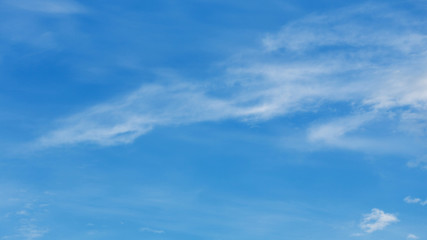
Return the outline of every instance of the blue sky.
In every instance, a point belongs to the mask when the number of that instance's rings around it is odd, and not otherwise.
[[[381,240],[427,239],[427,1],[278,1],[231,1],[215,0],[152,1],[0,0],[0,239],[55,239],[67,240],[80,239],[213,240],[303,239],[331,240],[354,239]]]

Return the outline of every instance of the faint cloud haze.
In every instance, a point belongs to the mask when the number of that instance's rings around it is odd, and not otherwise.
[[[43,13],[54,14],[71,14],[82,13],[86,11],[84,7],[76,2],[71,0],[22,0],[16,1],[10,0],[6,0],[5,3],[20,9],[30,11]]]

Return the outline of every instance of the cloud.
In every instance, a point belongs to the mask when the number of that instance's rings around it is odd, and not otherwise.
[[[346,148],[353,149],[364,148],[368,148],[367,144],[371,144],[372,147],[378,148],[375,143],[370,142],[365,139],[349,138],[345,136],[358,129],[363,125],[372,120],[376,117],[375,113],[370,112],[344,117],[339,119],[335,119],[329,122],[321,124],[315,125],[308,129],[308,133],[307,136],[309,141],[314,143],[319,142],[329,145]]]
[[[28,56],[38,56],[40,51],[53,52],[66,49],[75,49],[77,42],[82,42],[81,34],[84,33],[75,24],[77,20],[75,14],[79,14],[87,12],[86,8],[75,1],[69,0],[20,0],[16,1],[11,0],[0,1],[0,5],[2,21],[0,24],[0,44],[0,59],[9,55],[13,58],[19,55],[13,46],[27,47]],[[73,40],[71,45],[70,39],[74,36],[80,36]]]
[[[29,240],[37,239],[42,237],[49,232],[47,229],[43,229],[36,226],[32,224],[25,224],[19,228],[19,232],[20,232],[19,236],[23,237],[24,239]]]
[[[31,240],[38,239],[44,237],[48,232],[49,234],[49,230],[45,228],[41,228],[25,220],[17,230],[17,234],[11,235],[2,236],[1,239],[20,239]]]
[[[413,168],[420,168],[424,170],[427,170],[427,155],[422,155],[424,156],[419,157],[414,160],[408,162],[407,165],[408,167]]]
[[[144,86],[124,98],[114,102],[98,105],[64,120],[60,123],[63,126],[38,140],[42,146],[47,146],[85,142],[92,142],[104,145],[111,145],[131,142],[136,138],[152,129],[154,126],[173,125],[211,120],[218,120],[238,115],[232,105],[222,100],[206,96],[201,88],[186,84],[180,84],[171,86],[164,86],[158,85]]]
[[[375,209],[372,209],[371,213],[367,214],[364,215],[364,218],[360,225],[361,229],[365,231],[367,233],[371,233],[380,230],[384,229],[384,228],[393,223],[398,222],[398,220],[396,216],[392,214],[386,213],[384,211],[377,209],[373,208]]]
[[[407,239],[419,239],[416,235],[412,234],[408,234]]]
[[[419,204],[423,206],[427,205],[427,200],[422,201],[420,198],[413,198],[409,196],[407,196],[404,200],[406,203],[411,204]]]
[[[150,228],[144,227],[140,229],[140,231],[145,232],[153,233],[158,234],[162,234],[165,232],[162,230],[152,229]]]
[[[421,138],[427,133],[427,117],[424,112],[427,107],[427,72],[424,67],[427,62],[427,33],[420,28],[425,22],[384,6],[362,5],[355,8],[347,8],[318,15],[311,15],[287,24],[276,33],[268,34],[259,48],[241,54],[226,62],[218,81],[212,81],[208,84],[179,80],[172,76],[158,84],[144,85],[119,99],[102,103],[55,122],[55,128],[40,137],[34,144],[39,147],[49,147],[67,144],[90,143],[110,145],[131,143],[140,136],[157,127],[232,119],[240,121],[266,121],[276,117],[304,112],[323,113],[330,105],[339,104],[346,107],[331,119],[311,123],[307,131],[307,140],[311,143],[361,150],[376,148],[395,150],[401,140],[421,131]],[[359,136],[360,128],[377,121],[383,126],[398,129],[399,136],[391,140],[372,138],[372,133]]]
[[[3,231],[0,235],[0,239],[16,239],[31,240],[45,237],[50,231],[49,227],[45,226],[45,213],[50,209],[46,205],[49,200],[29,189],[20,185],[10,184],[12,185],[4,185],[0,186],[1,192],[3,192],[5,197],[0,202],[0,208],[7,209],[8,212],[3,220],[2,226]]]
[[[15,213],[18,215],[27,215],[28,213],[28,212],[24,210],[21,210]]]
[[[402,21],[393,17],[402,17],[407,20],[408,17],[385,6],[369,4],[364,4],[357,6],[353,6],[336,11],[323,14],[311,15],[298,21],[293,22],[284,26],[278,33],[268,35],[263,40],[264,48],[269,51],[285,50],[303,52],[310,51],[319,47],[338,47],[347,46],[359,48],[372,47],[377,47],[381,49],[389,49],[400,52],[411,52],[424,47],[426,39],[425,35],[411,31],[411,29],[402,29],[408,35],[396,35],[395,31],[395,27],[407,27],[413,24],[421,24],[414,21],[410,22]]]
[[[419,198],[413,198],[409,196],[405,197],[404,201],[407,203],[420,203],[421,201],[421,199]]]

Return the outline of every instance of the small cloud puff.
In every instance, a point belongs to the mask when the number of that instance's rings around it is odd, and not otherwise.
[[[417,236],[413,234],[408,234],[407,238],[408,240],[411,239],[419,239],[418,236]]]
[[[392,223],[397,222],[399,221],[397,217],[395,215],[387,213],[379,209],[373,208],[370,214],[365,214],[362,222],[360,225],[361,229],[365,231],[367,233],[371,233],[375,231],[381,230],[383,229]]]

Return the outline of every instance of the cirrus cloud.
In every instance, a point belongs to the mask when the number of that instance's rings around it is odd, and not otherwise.
[[[336,147],[360,150],[378,148],[395,151],[400,146],[399,139],[410,138],[417,131],[423,139],[427,133],[427,117],[425,113],[427,106],[427,72],[424,67],[427,62],[427,32],[423,27],[425,22],[384,6],[362,5],[356,7],[310,16],[287,24],[278,32],[264,36],[263,45],[244,53],[243,57],[226,62],[219,81],[207,84],[171,79],[166,80],[164,84],[143,85],[120,99],[97,104],[75,114],[56,121],[54,128],[41,136],[35,143],[38,147],[49,147],[69,144],[90,143],[110,145],[131,143],[140,136],[157,127],[170,126],[231,119],[242,121],[267,121],[273,118],[304,112],[321,113],[331,104],[342,104],[348,106],[349,111],[344,111],[337,117],[311,123],[307,128],[307,141],[313,144],[323,144]],[[357,136],[361,129],[375,121],[380,122],[383,127],[390,126],[400,134],[393,140]]]

